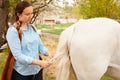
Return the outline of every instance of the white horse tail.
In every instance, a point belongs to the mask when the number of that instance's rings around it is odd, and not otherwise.
[[[59,62],[57,69],[57,73],[56,80],[70,80],[70,70],[71,66],[69,58],[67,55],[63,55],[61,60]]]
[[[73,30],[73,26],[72,26],[67,29],[68,30],[63,31],[60,37],[58,45],[56,52],[56,55],[55,56],[58,61],[57,69],[56,80],[71,80],[72,78],[70,77],[74,77],[71,75],[74,74],[74,69],[73,71],[72,65],[70,61],[69,53],[68,46],[68,40],[70,36],[70,32],[71,34]]]

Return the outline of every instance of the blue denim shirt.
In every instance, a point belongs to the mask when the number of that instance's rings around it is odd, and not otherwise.
[[[44,46],[38,34],[35,32],[31,26],[33,25],[29,24],[28,23],[28,27],[27,31],[26,29],[22,27],[20,28],[22,31],[22,41],[20,42],[19,36],[17,31],[15,27],[14,26],[10,26],[7,32],[6,39],[7,37],[8,44],[13,55],[15,59],[14,69],[19,73],[22,75],[32,75],[37,74],[40,70],[40,66],[31,64],[34,58],[35,59],[39,59],[39,52],[43,53],[42,54],[46,55],[47,48]]]

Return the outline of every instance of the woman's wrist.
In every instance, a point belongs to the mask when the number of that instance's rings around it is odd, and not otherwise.
[[[50,53],[48,49],[46,52],[46,56],[49,56]]]
[[[35,59],[32,61],[32,64],[37,65],[41,65],[41,60]]]

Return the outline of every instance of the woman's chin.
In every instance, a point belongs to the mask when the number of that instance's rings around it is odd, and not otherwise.
[[[26,23],[30,23],[30,21],[26,21]]]

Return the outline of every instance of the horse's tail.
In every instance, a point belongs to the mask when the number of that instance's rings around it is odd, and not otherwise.
[[[67,30],[63,31],[60,37],[57,49],[56,54],[55,56],[58,61],[57,69],[56,73],[57,75],[56,76],[56,80],[68,80],[73,79],[70,77],[74,77],[71,75],[75,73],[74,72],[70,59],[69,53],[68,40],[68,35],[70,31],[74,31],[71,29],[74,29],[70,27],[70,30],[69,28],[67,32]]]
[[[75,78],[74,71],[69,58],[69,55],[64,54],[63,56],[62,54],[62,60],[61,58],[58,62],[56,74],[56,80],[70,80],[74,78]]]
[[[58,64],[57,71],[57,73],[56,80],[71,80],[69,79],[70,75],[70,68],[71,66],[70,61],[68,55],[64,55],[62,58],[62,60],[61,58]]]

